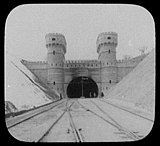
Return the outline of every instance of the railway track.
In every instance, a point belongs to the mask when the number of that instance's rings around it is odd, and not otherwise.
[[[76,142],[82,142],[84,141],[81,134],[78,129],[77,129],[75,124],[73,120],[73,118],[71,114],[71,108],[75,101],[73,101],[68,107],[69,102],[67,100],[66,104],[66,108],[63,113],[59,116],[57,120],[54,122],[53,123],[48,129],[36,142],[44,142],[46,137],[47,137],[53,128],[55,126],[56,126],[57,123],[62,119],[66,112],[67,114],[68,112],[69,122],[70,120],[70,125],[74,135]]]
[[[151,121],[149,122],[154,122],[154,121],[148,118],[141,115],[135,113],[131,111],[126,110],[126,109],[111,103],[104,100],[105,99],[101,100],[103,99],[97,99],[100,101],[106,104],[108,104],[112,106],[127,112],[137,116],[146,120]]]
[[[51,110],[59,105],[64,103],[66,101],[63,101],[51,107],[50,108],[39,112],[27,117],[28,118],[23,118],[17,121],[12,123],[13,124],[6,124],[8,129],[9,129],[18,125],[29,120],[30,120],[35,117],[41,114],[43,114],[43,113],[48,111]],[[15,120],[14,118],[13,120]]]
[[[77,142],[84,142],[84,139],[82,135],[78,129],[77,128],[73,120],[72,114],[71,113],[71,109],[69,108],[67,108],[67,110],[69,118],[70,124],[74,134],[76,141]]]
[[[9,128],[15,127],[17,125],[27,121],[30,119],[31,119],[38,115],[48,111],[61,104],[63,104],[63,111],[61,108],[61,113],[58,114],[59,116],[50,121],[50,125],[37,137],[32,140],[35,142],[45,142],[49,141],[50,138],[52,142],[52,137],[56,134],[56,130],[58,132],[62,132],[62,134],[68,134],[64,131],[69,128],[71,132],[67,133],[69,134],[67,138],[71,139],[76,142],[83,142],[87,141],[87,137],[84,137],[85,133],[82,133],[85,131],[87,132],[86,128],[82,131],[83,130],[79,130],[83,128],[83,126],[81,124],[82,127],[79,126],[79,121],[77,121],[76,117],[74,114],[75,112],[79,112],[79,108],[78,111],[73,109],[77,109],[73,106],[76,102],[80,107],[81,110],[82,108],[84,113],[86,116],[85,111],[86,111],[91,113],[91,117],[93,115],[100,119],[99,121],[101,122],[101,120],[105,121],[104,125],[105,127],[105,123],[111,126],[116,128],[119,131],[112,134],[123,134],[119,136],[123,136],[124,138],[128,138],[134,140],[138,140],[144,137],[140,135],[138,135],[138,132],[135,132],[128,129],[124,126],[120,125],[119,122],[114,119],[112,115],[111,115],[105,111],[96,103],[91,99],[88,100],[88,105],[84,103],[80,100],[80,101],[77,99],[75,100],[69,99],[66,100],[57,104],[52,107],[50,107],[43,111],[33,115],[14,124],[9,126]],[[64,122],[68,123],[61,129],[59,129]],[[57,140],[58,136],[53,139]],[[61,142],[61,138],[60,136],[60,140]],[[93,110],[92,108],[93,105]],[[76,124],[75,121],[77,122]],[[66,120],[67,118],[67,122]],[[54,119],[54,123],[53,121]]]
[[[108,114],[100,108],[97,104],[93,103],[93,101],[90,102],[95,105],[96,105],[97,108],[104,114],[108,117],[108,119],[103,117],[104,116],[102,116],[98,114],[92,110],[83,105],[78,101],[77,102],[78,104],[87,111],[91,113],[104,121],[109,124],[116,128],[121,132],[119,133],[122,133],[127,136],[127,137],[132,139],[133,140],[138,140],[142,138],[143,137],[139,136],[133,132],[122,126],[110,116],[108,115],[110,114]]]

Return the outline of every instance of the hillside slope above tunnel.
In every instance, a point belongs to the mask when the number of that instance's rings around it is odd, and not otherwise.
[[[105,93],[105,97],[108,98],[117,99],[123,101],[129,102],[134,104],[135,107],[138,107],[146,110],[152,112],[154,111],[155,101],[155,50],[153,49],[147,57],[130,73],[108,92]]]
[[[58,99],[55,98],[46,93],[49,92],[47,88],[45,88],[40,84],[37,83],[39,82],[35,82],[36,77],[22,64],[20,59],[10,55],[11,54],[7,54],[6,56],[5,65],[5,101],[9,101],[15,105],[18,110],[29,109],[33,107],[39,106],[53,101]],[[55,95],[56,95],[56,93],[54,93]]]

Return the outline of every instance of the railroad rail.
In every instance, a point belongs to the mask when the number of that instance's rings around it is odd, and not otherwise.
[[[54,122],[53,123],[48,129],[36,142],[43,142],[45,138],[46,136],[47,138],[47,136],[50,132],[54,126],[56,126],[57,123],[61,120],[65,113],[68,113],[69,121],[70,121],[70,125],[72,129],[76,142],[82,142],[84,141],[81,134],[78,129],[77,129],[73,120],[73,118],[70,111],[71,111],[71,108],[74,103],[75,103],[75,99],[68,107],[68,100],[66,103],[66,108],[63,113],[59,116],[57,120]]]
[[[118,121],[117,123],[113,118],[112,119],[110,115],[109,117],[107,113],[107,117],[112,121],[110,121],[107,119],[101,116],[92,110],[88,108],[87,108],[78,101],[77,101],[79,105],[87,111],[98,117],[109,124],[116,128],[121,132],[123,133],[128,137],[134,140],[138,140],[142,137],[135,134],[135,133],[127,129],[119,124],[118,125]],[[102,112],[102,108],[100,111]]]
[[[72,117],[71,113],[70,108],[67,108],[68,116],[69,116],[70,124],[74,133],[76,141],[77,142],[84,142],[84,139],[82,135],[78,129],[77,129]]]
[[[17,121],[18,122],[14,122],[11,124],[6,124],[8,129],[9,129],[16,126],[17,125],[18,125],[31,119],[41,114],[43,114],[43,113],[53,109],[54,108],[61,104],[65,102],[66,101],[63,101],[53,106],[48,109],[41,111],[30,116],[26,118],[23,118]],[[10,123],[8,122],[10,121],[6,122],[6,123]],[[16,119],[11,119],[14,120]],[[48,105],[48,104],[47,103],[47,105]],[[19,117],[18,116],[18,118],[19,118]]]
[[[103,99],[97,99],[102,102],[113,106],[117,108],[130,113],[144,119],[150,121],[150,122],[154,122],[154,121],[148,118],[141,115],[135,113],[131,111],[127,110],[124,108],[111,103],[104,100],[105,99],[101,100]]]

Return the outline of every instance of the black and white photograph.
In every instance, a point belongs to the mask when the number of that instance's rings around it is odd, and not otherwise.
[[[16,140],[23,142],[49,143],[62,142],[129,142],[138,141],[146,138],[152,131],[155,119],[155,23],[152,14],[145,8],[141,6],[132,4],[24,4],[16,7],[10,11],[6,20],[5,27],[5,43],[4,47],[5,63],[5,94],[4,99],[6,131]]]

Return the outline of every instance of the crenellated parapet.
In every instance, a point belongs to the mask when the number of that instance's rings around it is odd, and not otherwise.
[[[100,67],[100,63],[102,63],[98,60],[65,60],[64,63],[64,67],[67,68],[82,68],[80,67],[84,68],[82,67],[89,68],[99,68]]]
[[[130,67],[134,67],[144,59],[148,54],[143,54],[145,55],[141,55],[127,60],[126,59],[118,60],[117,61],[117,67],[127,67],[125,68]]]
[[[21,62],[23,64],[29,68],[30,69],[47,69],[47,62],[45,61],[27,61],[22,59]]]

